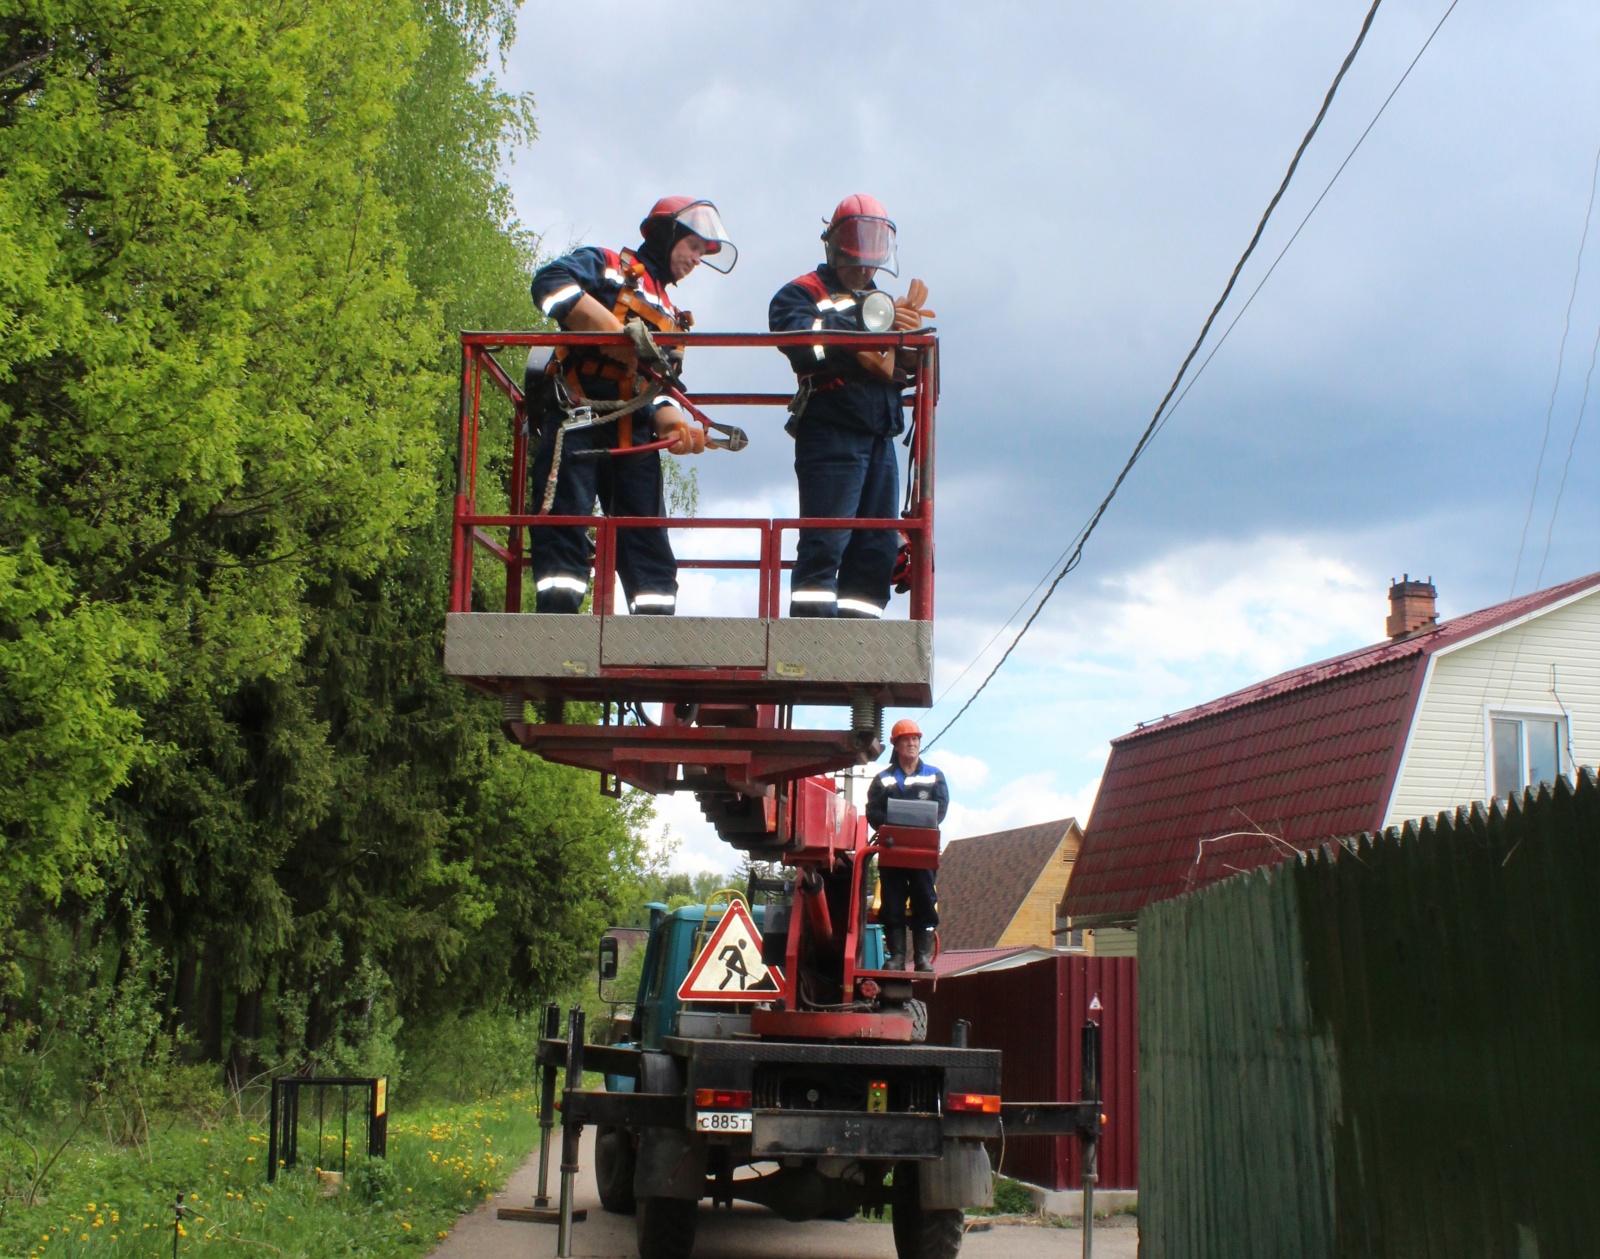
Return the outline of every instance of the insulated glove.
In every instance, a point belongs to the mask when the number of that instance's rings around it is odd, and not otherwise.
[[[656,429],[659,439],[674,442],[667,450],[674,455],[701,454],[706,448],[706,431],[698,424],[687,418],[675,407],[664,407],[656,414]]]

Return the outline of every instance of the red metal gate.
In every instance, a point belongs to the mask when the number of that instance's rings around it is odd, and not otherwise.
[[[1106,1121],[1099,1159],[1099,1188],[1136,1189],[1138,1172],[1137,1054],[1137,959],[1063,955],[1012,968],[942,979],[929,1002],[929,1040],[945,1043],[957,1018],[971,1023],[970,1045],[1003,1051],[1002,1093],[1006,1101],[1076,1101],[1080,1062],[1080,1030],[1097,995],[1102,1007],[1097,1017],[1102,1026],[1102,1088]],[[1081,1187],[1081,1170],[1076,1139],[1029,1137],[1008,1141],[998,1170],[1005,1175],[1055,1190]]]

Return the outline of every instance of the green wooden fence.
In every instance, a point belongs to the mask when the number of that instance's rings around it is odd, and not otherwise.
[[[1543,1259],[1600,1255],[1600,788],[1586,771],[1573,788],[1563,782],[1500,811],[1464,811],[1382,836],[1363,836],[1150,908],[1140,918],[1141,1259],[1276,1259],[1365,1256],[1413,1259]]]

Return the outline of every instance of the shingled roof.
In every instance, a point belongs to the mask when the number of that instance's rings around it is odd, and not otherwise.
[[[1291,671],[1142,727],[1115,740],[1062,909],[1082,926],[1130,921],[1145,905],[1292,855],[1327,839],[1381,827],[1430,655],[1446,647],[1503,626],[1600,584],[1598,573],[1456,618],[1406,639],[1386,641]]]
[[[940,921],[940,945],[943,950],[993,949],[1075,821],[1069,818],[951,842],[942,852],[937,880]]]

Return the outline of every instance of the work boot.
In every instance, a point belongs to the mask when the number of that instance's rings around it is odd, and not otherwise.
[[[904,971],[906,962],[906,926],[886,926],[884,930],[885,944],[888,953],[884,969],[892,971]]]
[[[917,972],[931,972],[935,969],[933,963],[934,941],[934,927],[921,927],[914,930],[914,967]]]

